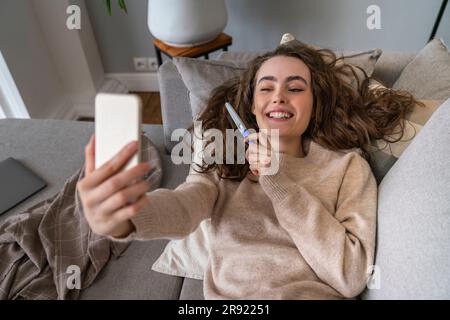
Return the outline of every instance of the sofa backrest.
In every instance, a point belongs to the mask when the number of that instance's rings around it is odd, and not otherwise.
[[[175,65],[169,59],[161,65],[158,71],[158,78],[160,90],[161,109],[164,132],[164,138],[165,150],[170,155],[172,148],[178,143],[170,140],[173,131],[180,128],[188,128],[193,122],[188,90],[183,81]]]

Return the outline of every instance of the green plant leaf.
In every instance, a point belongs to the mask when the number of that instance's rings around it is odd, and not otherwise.
[[[118,0],[118,4],[121,10],[123,10],[127,15],[128,13],[127,7],[126,5],[125,0]],[[111,0],[104,0],[104,1],[106,5],[109,16],[112,16],[112,13]]]
[[[109,0],[105,0],[105,1],[108,11],[110,17],[112,14],[111,5],[111,1]]]
[[[127,15],[128,11],[127,13],[127,7],[124,0],[117,0],[119,1],[119,5],[121,8]]]
[[[108,13],[110,16],[112,15],[111,2],[110,0],[104,0],[107,7]]]

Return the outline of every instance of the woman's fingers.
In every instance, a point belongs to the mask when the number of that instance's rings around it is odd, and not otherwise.
[[[259,143],[267,147],[269,146],[270,139],[268,135],[269,134],[266,134],[265,130],[262,130],[258,132]]]
[[[113,224],[111,225],[116,225],[132,218],[136,216],[149,205],[149,201],[147,195],[145,194],[138,198],[136,202],[125,207],[116,212],[108,219],[108,223]]]
[[[266,155],[253,154],[249,154],[247,158],[249,164],[264,167],[269,167],[271,163],[271,157]]]
[[[244,138],[244,142],[247,143],[250,141],[257,142],[258,137],[258,133],[252,133],[250,134],[246,137]]]
[[[274,154],[272,151],[270,136],[262,130],[262,131],[256,133],[252,133],[245,138],[244,141],[249,144],[246,153],[246,158],[249,164],[249,168],[254,175],[258,176],[267,172],[267,168],[270,168],[272,163],[272,157]],[[252,142],[251,144],[248,142]]]
[[[252,173],[256,176],[259,176],[259,170],[257,165],[250,165],[249,168]]]
[[[97,186],[110,177],[117,173],[130,159],[138,150],[138,141],[133,141],[120,150],[113,158],[104,164],[99,168],[91,172],[91,174],[85,178],[83,182],[82,187],[88,189],[93,188]]]
[[[272,150],[265,147],[259,144],[250,144],[246,151],[246,155],[258,155],[258,156],[263,158],[267,156],[268,157],[270,157],[272,153]]]
[[[258,154],[256,154],[252,153],[248,155],[247,159],[250,165],[253,165],[258,163],[259,159]]]
[[[91,191],[90,195],[94,200],[95,198],[97,203],[101,203],[122,189],[135,183],[139,179],[149,173],[150,167],[148,163],[140,163],[132,168],[123,172],[117,174],[102,183],[96,188]]]
[[[270,149],[271,145],[270,141],[270,137],[263,131],[259,131],[261,132],[257,132],[249,134],[244,140],[245,143],[249,143],[249,147],[251,147],[255,145],[255,144],[259,144],[259,145],[264,147]],[[252,141],[253,143],[251,144],[248,142]]]
[[[110,218],[111,214],[121,209],[122,208],[135,203],[142,195],[146,194],[149,189],[150,185],[149,181],[142,181],[116,193],[112,196],[107,199],[99,205],[98,210],[105,218]]]
[[[89,175],[95,168],[95,135],[92,135],[88,143],[85,148],[85,176]]]

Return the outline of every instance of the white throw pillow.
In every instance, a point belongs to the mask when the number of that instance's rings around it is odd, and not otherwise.
[[[152,270],[163,273],[177,276],[202,280],[208,261],[208,250],[209,246],[208,235],[208,230],[210,226],[210,219],[206,219],[200,223],[199,227],[195,231],[185,238],[178,240],[171,240],[166,246],[163,252],[153,265]]]

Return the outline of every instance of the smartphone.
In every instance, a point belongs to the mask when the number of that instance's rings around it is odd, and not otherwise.
[[[95,147],[95,168],[98,168],[115,156],[122,148],[132,141],[139,141],[139,150],[122,169],[121,171],[128,170],[141,162],[140,153],[141,155],[141,137],[142,115],[142,103],[139,96],[131,94],[121,94],[99,93],[95,99],[95,136],[96,140]]]

